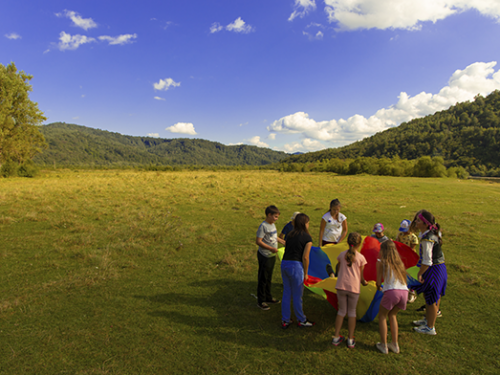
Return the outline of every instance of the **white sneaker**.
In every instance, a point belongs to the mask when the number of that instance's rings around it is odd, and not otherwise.
[[[434,327],[432,328],[430,328],[426,325],[418,327],[414,327],[414,329],[416,332],[430,335],[436,335],[436,331]]]
[[[417,326],[422,326],[427,325],[427,321],[426,318],[424,318],[420,320],[413,321],[413,324]]]

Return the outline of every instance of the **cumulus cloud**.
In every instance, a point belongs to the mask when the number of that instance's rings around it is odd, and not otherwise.
[[[315,0],[295,0],[294,8],[294,12],[289,17],[288,21],[292,21],[296,18],[298,17],[302,18],[311,11],[315,10],[316,9],[316,5]]]
[[[323,121],[317,121],[311,118],[304,112],[297,112],[275,121],[267,127],[267,131],[286,134],[301,134],[303,138],[319,141],[327,141],[337,146],[350,143],[391,127],[395,127],[402,123],[446,109],[458,102],[471,100],[478,94],[485,96],[495,90],[500,88],[500,71],[495,72],[494,68],[498,62],[492,62],[486,63],[478,62],[468,66],[463,70],[456,70],[449,79],[448,86],[444,87],[436,94],[422,92],[412,97],[405,92],[401,92],[395,105],[378,110],[375,114],[368,118],[356,114],[346,119]],[[298,144],[292,144],[288,147],[297,148]]]
[[[137,38],[137,34],[123,34],[125,35],[120,35],[116,37],[106,36],[107,35],[97,37],[101,41],[106,41],[111,45],[122,45],[134,42],[131,40]]]
[[[155,96],[154,99],[157,100],[161,101],[165,101],[166,99],[161,97]]]
[[[325,145],[318,141],[306,138],[301,142],[294,142],[289,144],[285,144],[283,147],[284,151],[288,153],[303,152],[315,151],[320,150],[325,148]]]
[[[9,39],[14,40],[20,39],[22,38],[19,34],[12,32],[14,33],[6,34],[5,33],[5,37]]]
[[[224,29],[224,27],[217,22],[214,22],[210,28],[210,33],[215,33],[220,31]]]
[[[337,23],[340,30],[373,29],[401,29],[416,30],[420,29],[423,22],[436,22],[456,13],[474,9],[484,15],[500,21],[500,2],[496,0],[483,0],[477,1],[459,0],[337,0],[324,0],[326,13],[330,22]]]
[[[172,126],[165,129],[166,130],[172,133],[176,133],[192,135],[196,135],[197,133],[195,132],[194,125],[191,123],[185,123],[179,122]]]
[[[56,16],[61,17],[66,17],[72,20],[74,25],[83,29],[86,30],[97,27],[97,24],[90,18],[82,18],[77,12],[66,10],[65,10],[61,13],[56,13]]]
[[[240,33],[244,33],[245,34],[254,31],[254,27],[245,23],[245,21],[243,21],[241,17],[240,17],[236,19],[236,20],[224,27],[220,23],[216,22],[211,25],[210,29],[210,33],[215,33],[221,31],[225,29],[228,31]]]
[[[227,31],[232,31],[242,33],[249,33],[253,31],[253,27],[247,24],[240,17],[237,19],[232,23],[226,26]]]
[[[82,35],[73,35],[68,34],[63,31],[60,34],[59,40],[58,47],[61,51],[68,50],[76,50],[80,45],[97,41],[93,38]]]
[[[247,140],[246,141],[246,142],[252,145],[255,145],[259,147],[264,147],[268,148],[270,146],[264,142],[263,142],[260,140],[260,136],[255,136]]]
[[[276,133],[270,133],[268,137],[266,137],[270,140],[275,140],[276,138]]]
[[[147,136],[152,137],[159,138],[159,133],[148,133]]]
[[[166,80],[160,79],[161,80],[157,83],[154,83],[153,85],[155,90],[162,91],[166,91],[170,88],[172,87],[176,87],[180,86],[181,83],[179,82],[175,82],[173,79],[169,78],[164,79]]]

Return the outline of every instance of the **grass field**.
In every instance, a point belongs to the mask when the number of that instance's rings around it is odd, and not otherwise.
[[[77,171],[45,172],[35,179],[0,179],[0,373],[5,374],[422,374],[500,374],[498,322],[499,310],[500,263],[497,239],[499,235],[500,184],[482,181],[281,173],[269,171],[193,172]],[[396,237],[400,221],[425,208],[435,214],[443,229],[445,253],[449,276],[447,293],[441,305],[443,316],[436,323],[437,336],[414,334],[410,322],[422,316],[414,310],[424,302],[422,296],[399,316],[401,354],[384,356],[374,348],[379,339],[377,321],[357,325],[355,350],[330,345],[336,312],[325,300],[307,291],[304,295],[304,311],[317,325],[310,329],[280,329],[281,309],[278,305],[265,312],[257,308],[255,299],[257,266],[255,236],[267,205],[276,204],[283,214],[276,225],[280,231],[294,211],[306,212],[311,218],[310,231],[317,246],[320,220],[332,198],[340,198],[350,230],[367,236],[376,222],[384,223],[388,237]],[[279,266],[275,268],[273,292],[279,298],[282,292]]]

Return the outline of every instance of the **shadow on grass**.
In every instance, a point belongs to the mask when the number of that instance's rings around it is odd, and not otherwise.
[[[270,310],[264,312],[258,308],[255,296],[256,282],[238,281],[232,279],[201,280],[184,285],[179,291],[148,296],[134,296],[150,302],[151,309],[147,314],[153,317],[166,319],[168,325],[177,326],[180,331],[192,331],[188,335],[206,336],[213,342],[214,340],[257,348],[273,348],[278,351],[317,352],[339,350],[331,345],[331,338],[334,332],[335,310],[326,300],[306,290],[303,298],[304,310],[309,320],[315,321],[316,325],[311,328],[299,328],[295,323],[284,331],[281,327],[281,305],[272,305]],[[371,323],[357,323],[357,333],[361,336],[363,331],[378,330],[378,326]],[[275,283],[273,287],[274,298],[281,298],[283,285]],[[347,334],[347,321],[345,321],[342,334]],[[364,348],[363,343],[358,343],[357,348]]]

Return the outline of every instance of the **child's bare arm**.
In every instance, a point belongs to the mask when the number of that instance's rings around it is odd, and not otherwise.
[[[264,243],[262,238],[257,237],[256,240],[256,244],[260,247],[270,251],[274,253],[277,253],[278,251],[277,249],[271,246]]]
[[[381,262],[379,261],[377,261],[376,266],[377,276],[376,285],[378,290],[381,290],[382,288],[382,280],[383,266]]]
[[[277,241],[284,246],[286,245],[286,241],[283,239],[279,237],[278,236]]]
[[[361,283],[363,286],[367,286],[368,284],[368,283],[364,278],[363,271],[364,273],[364,266],[362,266],[360,267],[361,277]]]

